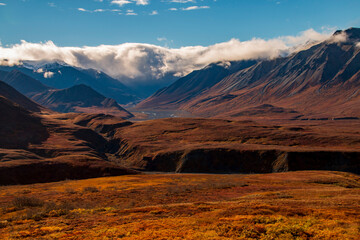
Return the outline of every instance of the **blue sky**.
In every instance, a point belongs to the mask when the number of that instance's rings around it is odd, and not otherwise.
[[[287,35],[295,35],[304,30],[312,28],[319,32],[325,29],[356,27],[360,27],[360,0],[211,0],[112,0],[0,0],[0,40],[3,46],[19,43],[21,39],[30,42],[44,42],[50,40],[59,46],[96,46],[102,44],[114,45],[127,42],[148,43],[175,48],[183,46],[201,45],[206,46],[236,38],[242,41],[251,39],[255,37],[266,39]]]

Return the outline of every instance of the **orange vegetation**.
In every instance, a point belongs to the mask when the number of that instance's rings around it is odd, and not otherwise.
[[[360,235],[360,176],[348,173],[319,171],[303,171],[282,173],[239,175],[181,174],[148,174],[124,176],[28,185],[8,186],[0,187],[0,239],[125,239],[357,239]]]

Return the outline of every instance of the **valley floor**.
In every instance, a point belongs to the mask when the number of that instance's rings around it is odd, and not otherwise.
[[[0,239],[213,239],[359,239],[360,233],[360,177],[351,173],[319,171],[304,171],[283,173],[242,175],[178,174],[148,174],[80,180],[69,180],[60,182],[28,185],[6,186],[0,187]]]

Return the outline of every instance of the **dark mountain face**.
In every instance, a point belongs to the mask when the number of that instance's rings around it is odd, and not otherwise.
[[[135,102],[139,100],[135,92],[117,80],[112,78],[104,73],[91,69],[82,69],[56,63],[51,64],[45,64],[33,67],[31,64],[26,64],[12,67],[0,66],[0,70],[8,71],[17,70],[33,78],[50,87],[61,89],[71,87],[75,85],[84,84],[89,86],[107,97],[113,98],[118,102],[122,104],[126,104],[131,102]]]
[[[3,72],[3,70],[1,75],[0,73],[0,79],[13,87],[23,94],[29,97],[31,97],[37,93],[46,91],[50,89],[51,88],[43,84],[39,81],[34,79],[23,73],[17,70],[13,70],[10,72]]]
[[[125,118],[129,118],[133,116],[133,115],[117,104],[115,100],[105,97],[91,88],[83,84],[77,85],[70,88],[58,90],[51,90],[44,92],[38,94],[33,97],[34,100],[42,105],[47,107],[55,111],[64,112],[68,112],[103,113],[107,113],[111,114]]]
[[[334,36],[341,34],[346,34],[348,40],[351,41],[360,41],[360,28],[348,28],[350,29],[343,30],[339,30],[334,33]]]
[[[238,70],[247,68],[251,66],[257,62],[255,61],[242,61],[238,62],[220,63],[212,64],[201,70],[195,71],[184,77],[179,79],[169,86],[158,91],[153,95],[136,106],[139,108],[177,108],[183,104],[189,101],[199,95],[204,91],[212,87],[213,86],[226,76]]]
[[[15,89],[9,85],[2,81],[0,81],[0,96],[4,97],[12,102],[17,104],[30,111],[36,112],[40,112],[45,109],[29,99],[20,93]],[[1,113],[6,113],[5,111]],[[0,115],[4,115],[2,114],[0,114]]]
[[[28,144],[33,143],[39,143],[44,140],[48,137],[48,133],[46,129],[41,122],[40,118],[33,115],[30,111],[26,110],[26,106],[18,105],[6,98],[2,95],[0,95],[0,112],[3,114],[0,114],[0,122],[1,126],[0,131],[0,144],[1,148],[25,148]],[[4,90],[1,85],[0,86],[1,90]],[[12,94],[10,93],[5,95]]]

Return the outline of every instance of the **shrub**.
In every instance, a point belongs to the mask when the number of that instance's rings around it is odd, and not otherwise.
[[[16,197],[13,201],[13,203],[14,207],[18,208],[33,207],[40,207],[44,205],[44,202],[42,200],[32,197],[20,196],[22,197]]]
[[[0,229],[3,228],[4,228],[8,226],[8,222],[6,220],[4,221],[0,221]]]
[[[87,192],[91,192],[92,193],[99,192],[99,189],[95,187],[86,187],[82,189],[84,190],[82,191]]]
[[[66,188],[65,191],[66,193],[71,194],[75,194],[78,192],[73,189],[71,188]]]

